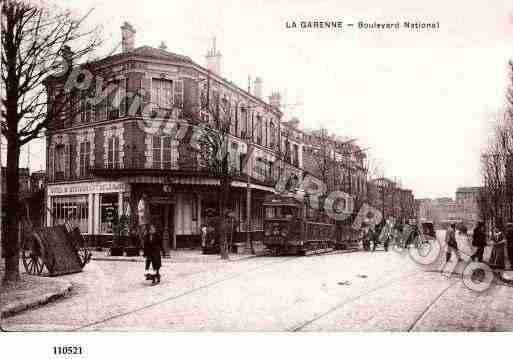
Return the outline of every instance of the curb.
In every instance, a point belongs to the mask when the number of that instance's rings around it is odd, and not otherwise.
[[[37,298],[29,299],[20,301],[12,304],[8,304],[3,307],[0,313],[0,319],[5,319],[11,317],[29,309],[32,309],[49,303],[57,300],[68,295],[71,291],[73,286],[70,282],[66,282],[62,281],[61,288],[52,292],[43,295]]]
[[[208,260],[208,257],[204,260],[200,257],[197,259],[191,258],[187,259],[187,258],[182,259],[178,258],[175,259],[171,258],[162,258],[162,262],[165,263],[214,263],[220,261],[220,258],[217,256],[215,260]],[[119,257],[114,258],[110,257],[92,257],[91,260],[96,261],[106,261],[129,262],[136,262],[141,263],[145,262],[145,258]],[[256,254],[254,255],[246,255],[240,258],[230,258],[227,262],[234,262],[267,255],[265,254]]]

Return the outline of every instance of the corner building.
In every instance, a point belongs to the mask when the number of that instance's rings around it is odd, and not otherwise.
[[[235,215],[236,240],[245,238],[248,230],[257,241],[263,232],[263,210],[261,204],[265,195],[273,192],[273,167],[280,142],[280,119],[282,115],[278,104],[271,105],[261,99],[261,91],[251,93],[240,88],[220,75],[220,53],[213,47],[207,54],[207,67],[202,67],[187,57],[167,51],[164,44],[157,48],[147,46],[135,47],[135,30],[126,22],[122,27],[122,52],[94,62],[74,67],[93,75],[90,86],[78,86],[66,95],[67,109],[52,116],[52,106],[56,106],[55,94],[60,92],[65,83],[65,78],[56,76],[47,78],[46,83],[51,120],[47,133],[47,165],[46,222],[48,226],[60,224],[67,218],[80,228],[92,245],[110,239],[113,233],[112,217],[122,214],[129,216],[132,229],[137,223],[137,206],[142,197],[147,202],[152,220],[162,232],[168,234],[173,248],[197,246],[200,240],[200,229],[210,209],[218,210],[217,196],[220,181],[201,164],[199,151],[191,145],[193,127],[199,121],[209,125],[209,114],[201,111],[201,100],[208,88],[213,95],[229,104],[236,120],[231,124],[229,146],[230,164],[237,174],[232,183],[230,206]],[[254,169],[249,174],[241,171],[241,165],[248,148],[248,142],[255,146],[248,170]],[[248,181],[251,187],[251,220],[246,219],[246,190]],[[171,136],[154,128],[174,126],[182,136]],[[133,97],[139,98],[142,103],[138,106]]]

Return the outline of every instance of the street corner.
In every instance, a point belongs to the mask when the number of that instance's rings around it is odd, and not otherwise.
[[[1,287],[0,300],[0,318],[3,319],[16,315],[24,311],[44,305],[67,296],[72,292],[73,284],[68,280],[33,276],[22,274],[20,281],[13,285],[4,285]]]

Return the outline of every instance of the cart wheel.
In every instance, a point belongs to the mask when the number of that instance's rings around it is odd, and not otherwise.
[[[44,266],[43,260],[41,256],[39,251],[35,250],[27,249],[22,249],[22,260],[27,273],[33,275],[39,275],[42,273]]]

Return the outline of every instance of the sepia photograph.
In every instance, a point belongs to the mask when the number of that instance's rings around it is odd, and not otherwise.
[[[513,2],[504,0],[490,1],[262,0],[233,1],[3,0],[1,4],[0,241],[0,336],[73,332],[138,333],[232,333],[234,343],[242,333],[360,333],[399,333],[509,332],[513,330]],[[83,346],[48,339],[46,357],[81,357]]]

